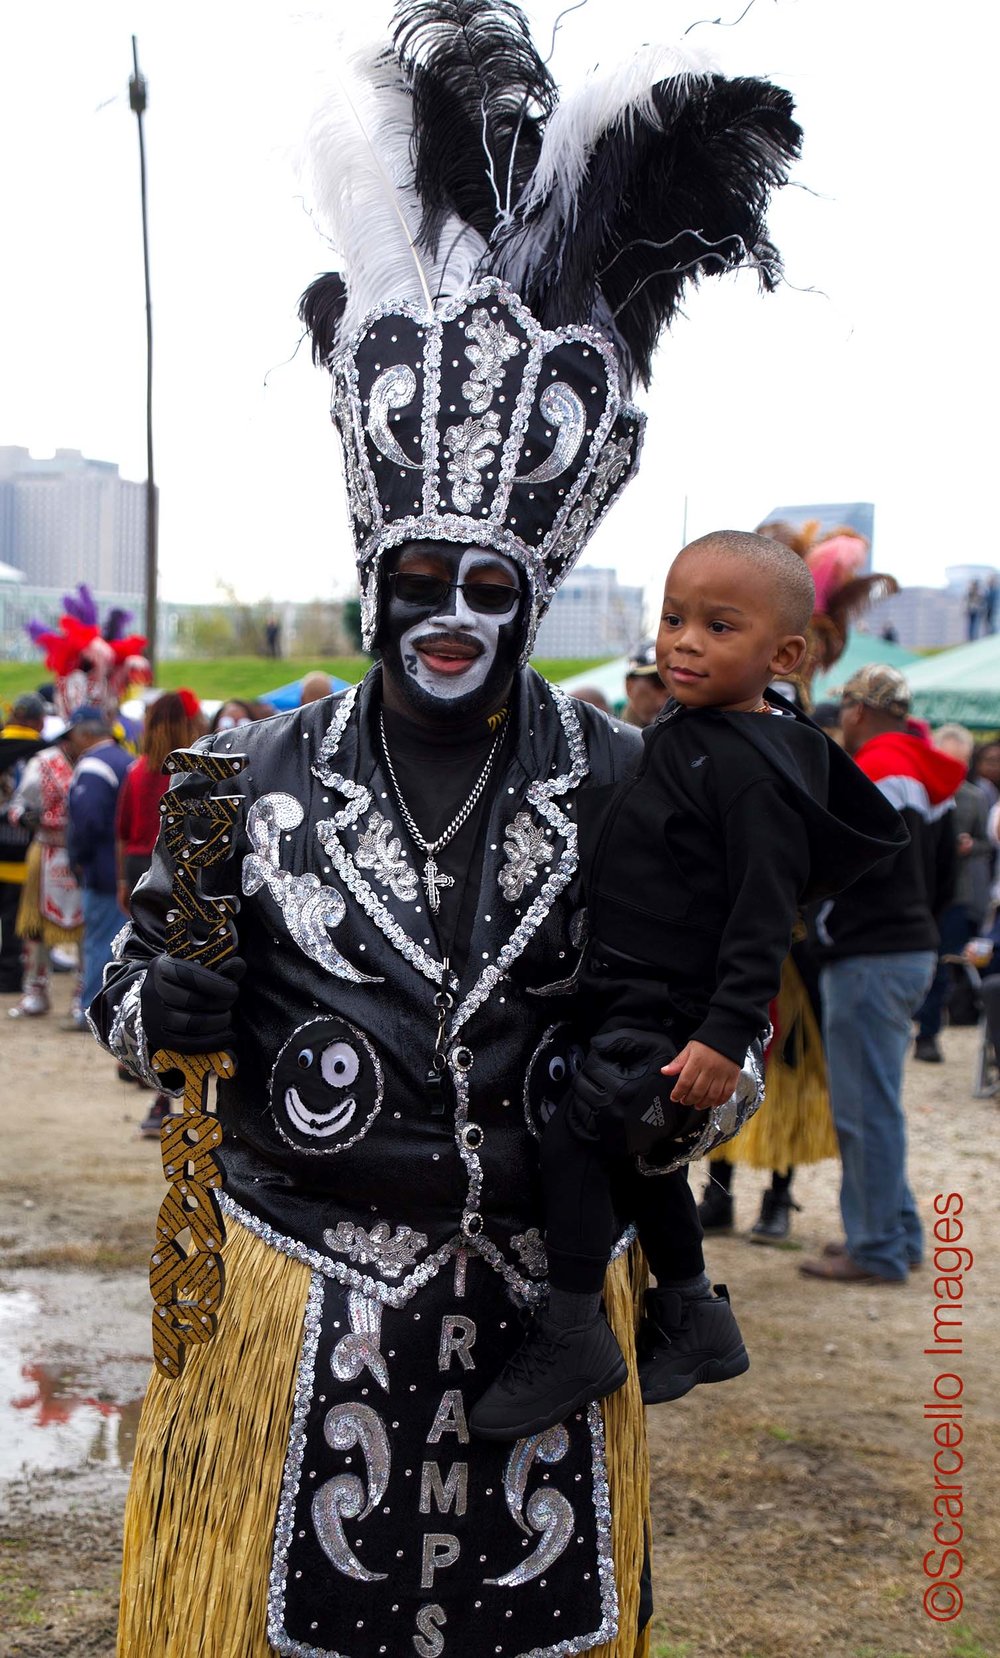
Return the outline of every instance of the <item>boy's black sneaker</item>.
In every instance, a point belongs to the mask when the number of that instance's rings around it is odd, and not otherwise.
[[[540,1432],[565,1420],[572,1412],[617,1390],[627,1378],[627,1369],[621,1350],[604,1315],[600,1313],[580,1326],[559,1328],[541,1314],[535,1317],[525,1341],[509,1360],[498,1378],[475,1405],[469,1417],[470,1430],[478,1437],[511,1442]]]
[[[710,1178],[698,1206],[698,1216],[704,1232],[727,1233],[732,1231],[734,1220],[734,1202],[730,1193],[725,1190]]]
[[[698,1384],[729,1380],[747,1371],[750,1361],[737,1323],[732,1312],[726,1285],[715,1285],[713,1294],[698,1299],[684,1298],[676,1291],[656,1289],[646,1292],[645,1315],[638,1334],[639,1373],[643,1402],[649,1405],[680,1398]]]

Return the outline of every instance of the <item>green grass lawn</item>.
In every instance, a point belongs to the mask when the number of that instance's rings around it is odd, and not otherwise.
[[[222,699],[230,697],[252,700],[317,668],[353,683],[361,679],[369,664],[368,657],[359,655],[321,660],[316,658],[285,658],[275,661],[259,657],[225,657],[209,659],[182,659],[162,662],[157,674],[157,683],[163,690],[187,686],[204,699]],[[27,663],[0,662],[0,706],[44,682],[47,676],[41,660]],[[533,665],[544,677],[555,680],[564,679],[598,665],[607,658],[594,659],[536,659]]]

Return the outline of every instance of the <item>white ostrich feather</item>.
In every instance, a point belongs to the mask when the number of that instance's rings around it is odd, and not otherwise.
[[[623,118],[630,124],[638,117],[654,125],[658,119],[650,92],[658,82],[679,77],[705,76],[717,72],[711,55],[698,47],[645,45],[626,63],[608,74],[591,76],[577,91],[562,99],[550,117],[545,130],[539,158],[520,205],[525,213],[549,199],[557,217],[571,222],[574,203],[596,143],[605,132]]]
[[[406,300],[430,312],[438,299],[462,292],[470,283],[486,247],[480,235],[456,217],[445,223],[437,261],[416,244],[422,209],[414,184],[410,147],[412,131],[412,106],[397,65],[381,45],[360,50],[342,58],[336,78],[310,122],[299,155],[299,170],[315,222],[331,244],[349,293],[341,331],[345,339],[379,303]]]

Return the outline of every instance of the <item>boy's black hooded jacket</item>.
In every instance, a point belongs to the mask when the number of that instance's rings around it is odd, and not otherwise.
[[[908,833],[900,816],[840,748],[798,710],[782,708],[779,716],[671,706],[644,732],[644,758],[634,781],[580,798],[580,832],[592,941],[584,967],[583,988],[597,1026],[669,1026],[679,1044],[695,1038],[742,1065],[750,1041],[766,1027],[799,904],[831,896],[907,844]]]

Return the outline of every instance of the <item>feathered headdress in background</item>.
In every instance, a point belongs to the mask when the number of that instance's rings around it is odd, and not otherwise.
[[[782,542],[803,557],[813,577],[816,593],[815,608],[809,631],[807,657],[796,677],[808,685],[817,673],[824,673],[840,659],[846,646],[850,623],[865,612],[874,603],[899,591],[898,584],[892,575],[861,571],[869,552],[869,540],[855,529],[845,525],[819,537],[819,522],[814,520],[797,528],[781,521],[760,525],[757,533]]]
[[[148,640],[143,636],[124,634],[132,613],[113,607],[101,625],[97,604],[87,584],[80,583],[74,593],[64,595],[58,631],[36,621],[27,623],[25,630],[45,655],[45,666],[55,677],[56,705],[64,719],[84,704],[97,707],[110,719],[117,713],[119,702],[129,684],[150,684],[150,666],[143,654]]]
[[[344,444],[349,497],[360,570],[366,645],[375,638],[382,555],[403,540],[432,539],[491,545],[516,560],[527,573],[532,600],[527,650],[552,593],[637,465],[643,418],[626,400],[638,384],[648,384],[655,347],[689,286],[706,276],[750,264],[773,289],[781,267],[764,225],[770,192],[784,182],[801,139],[788,94],[760,80],[724,80],[698,53],[647,47],[616,74],[596,76],[563,101],[513,0],[397,0],[391,47],[350,59],[309,133],[303,170],[316,219],[339,255],[339,269],[314,281],[300,303],[315,357],[334,374],[333,414]]]

